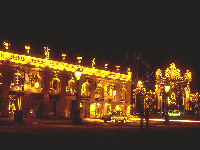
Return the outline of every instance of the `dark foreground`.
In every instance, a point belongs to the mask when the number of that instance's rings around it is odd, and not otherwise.
[[[145,130],[145,123],[144,126],[144,130],[140,130],[139,126],[139,122],[135,121],[124,124],[120,123],[112,124],[114,123],[104,123],[96,121],[91,122],[87,120],[83,121],[82,125],[72,125],[71,120],[28,120],[27,118],[23,125],[14,125],[12,120],[1,122],[0,129],[1,145],[25,147],[28,145],[28,147],[51,149],[57,149],[64,146],[64,149],[69,149],[69,147],[73,146],[73,149],[80,148],[96,149],[102,146],[109,147],[113,149],[114,147],[121,148],[128,148],[128,146],[135,147],[135,146],[140,147],[139,149],[147,147],[151,148],[161,148],[170,147],[171,144],[176,144],[173,146],[180,146],[176,148],[189,146],[190,147],[195,145],[199,147],[200,133],[200,123],[186,123],[174,122],[169,125],[165,125],[164,122],[149,122],[149,130]]]

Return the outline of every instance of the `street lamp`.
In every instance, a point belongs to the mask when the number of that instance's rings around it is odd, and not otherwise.
[[[168,108],[167,95],[166,93],[165,98],[165,106],[166,110],[165,119],[165,124],[168,125],[169,125],[169,121]],[[165,92],[168,93],[170,89],[170,86],[165,86]]]
[[[77,81],[77,86],[76,99],[76,103],[75,108],[76,106],[74,114],[73,123],[75,125],[81,124],[80,112],[78,108],[78,86],[81,75],[81,71],[79,67],[75,73],[75,74]]]
[[[81,71],[79,67],[76,72],[75,71],[75,75],[78,82],[79,81],[81,76]]]
[[[140,123],[140,127],[141,131],[143,128],[143,124],[144,110],[144,96],[146,92],[144,87],[143,86],[142,81],[138,81],[137,88],[135,89],[136,95],[136,99],[135,103],[136,109],[136,113],[137,113],[139,112],[141,120]]]

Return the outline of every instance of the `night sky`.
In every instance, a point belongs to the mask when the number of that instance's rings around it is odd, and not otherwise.
[[[27,3],[26,6],[18,2],[4,5],[1,6],[1,20],[0,29],[1,43],[6,39],[12,40],[13,50],[17,53],[24,53],[24,44],[28,41],[31,45],[31,53],[35,56],[39,56],[44,54],[43,47],[47,44],[50,48],[50,59],[61,60],[61,54],[64,50],[67,54],[66,60],[70,63],[75,63],[77,55],[83,56],[82,65],[91,66],[91,62],[94,57],[96,58],[96,68],[100,69],[104,66],[105,62],[109,63],[108,69],[113,71],[116,64],[121,66],[121,72],[126,71],[127,64],[125,58],[126,50],[135,53],[140,52],[141,56],[148,61],[154,74],[158,68],[165,70],[173,61],[181,71],[183,76],[188,68],[192,73],[191,92],[195,92],[200,90],[199,52],[200,47],[199,16],[199,10],[196,3],[148,3],[144,2],[139,4],[133,3],[116,3],[115,1],[109,2],[76,2],[72,3],[61,3],[57,2],[49,3]]]

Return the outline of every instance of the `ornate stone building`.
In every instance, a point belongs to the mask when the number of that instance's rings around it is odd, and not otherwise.
[[[122,110],[129,114],[130,114],[131,88],[131,73],[128,69],[127,74],[122,74],[103,70],[95,69],[94,60],[91,68],[85,67],[80,65],[68,64],[65,60],[65,54],[62,61],[57,61],[49,60],[49,56],[48,47],[45,47],[45,52],[46,58],[42,59],[42,58],[31,57],[29,54],[30,47],[24,47],[28,50],[26,55],[15,54],[5,51],[0,51],[0,117],[9,117],[16,110],[23,110],[24,117],[35,115],[38,117],[48,117],[52,116],[57,117],[73,117],[73,113],[75,106],[75,100],[78,99],[78,107],[81,111],[82,117],[98,118],[110,111]],[[81,70],[80,79],[77,78],[77,70]]]

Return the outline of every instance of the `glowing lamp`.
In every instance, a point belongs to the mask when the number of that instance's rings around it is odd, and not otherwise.
[[[39,83],[37,81],[35,84],[36,89],[37,88],[39,88]]]
[[[167,93],[170,89],[170,86],[165,86],[165,90]]]
[[[81,75],[80,67],[75,73],[75,75],[78,81],[80,79]]]
[[[138,84],[141,85],[142,85],[142,81],[138,81]]]
[[[80,107],[82,107],[82,103],[80,103]]]
[[[114,90],[113,93],[114,96],[116,96],[116,90]]]

